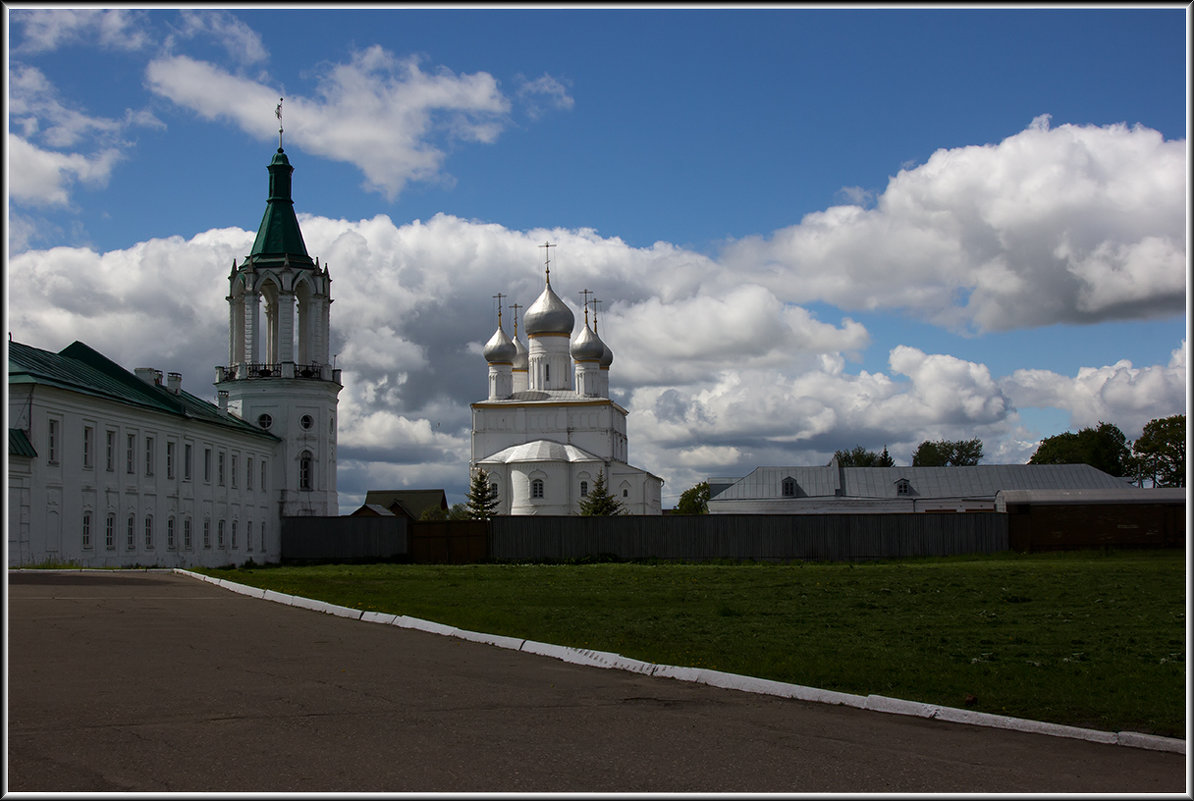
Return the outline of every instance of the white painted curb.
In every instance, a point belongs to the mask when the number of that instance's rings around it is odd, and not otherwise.
[[[1108,732],[874,695],[862,696],[707,669],[646,663],[609,652],[575,648],[498,635],[485,634],[408,616],[358,610],[236,583],[175,567],[173,572],[212,583],[231,591],[284,604],[365,621],[398,626],[558,659],[570,663],[607,669],[616,669],[724,688],[818,703],[841,705],[883,713],[907,715],[946,722],[997,728],[1085,740],[1092,742],[1186,754],[1186,740],[1132,732]]]

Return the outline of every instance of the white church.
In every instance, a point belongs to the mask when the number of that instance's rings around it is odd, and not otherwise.
[[[614,354],[597,334],[596,312],[590,326],[587,290],[584,324],[574,338],[575,316],[551,287],[549,255],[545,262],[545,289],[527,309],[523,322],[529,345],[521,343],[515,318],[513,339],[503,331],[500,294],[497,329],[482,351],[488,366],[488,398],[471,404],[473,425],[470,470],[483,469],[497,490],[498,515],[574,515],[601,473],[607,490],[629,515],[661,515],[662,479],[627,463],[626,409],[609,398],[609,373]]]
[[[282,516],[337,516],[336,435],[341,372],[329,363],[330,275],[306,250],[291,198],[291,165],[280,145],[270,165],[267,207],[251,250],[229,276],[229,347],[227,364],[216,368],[216,405],[181,390],[182,375],[145,367],[129,372],[80,341],[56,353],[9,341],[8,346],[8,565],[72,564],[85,567],[222,565],[281,561],[280,525]]]

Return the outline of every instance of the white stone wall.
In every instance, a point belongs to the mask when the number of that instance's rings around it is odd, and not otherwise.
[[[217,388],[229,391],[229,409],[254,425],[267,413],[271,421],[268,431],[283,441],[276,449],[273,465],[284,516],[335,516],[339,514],[336,474],[337,414],[339,383],[321,380],[270,377],[218,382]],[[303,489],[300,482],[301,455],[305,450],[312,454],[311,490]],[[304,416],[311,417],[312,425],[304,429],[302,422]]]
[[[608,400],[578,401],[557,401],[485,404],[473,404],[472,462],[477,461],[512,446],[540,439],[546,439],[576,446],[605,460],[626,461],[626,411]]]
[[[280,531],[275,465],[277,444],[269,439],[207,423],[42,385],[10,385],[10,427],[25,428],[38,455],[29,461],[27,477],[10,473],[10,491],[15,487],[28,504],[9,504],[10,567],[49,562],[75,564],[88,567],[225,565],[231,563],[279,561]],[[90,515],[90,544],[83,543],[84,516]],[[114,519],[112,543],[107,542],[107,517]],[[192,528],[190,548],[183,540],[188,519]],[[85,430],[92,431],[88,457],[84,453]],[[50,424],[56,424],[56,441],[51,455]],[[174,544],[168,542],[168,521],[174,520]],[[211,533],[208,545],[202,540],[205,520]],[[217,540],[221,520],[225,529],[222,548]],[[109,470],[108,435],[112,436],[113,454]],[[128,455],[129,437],[133,444],[132,473]],[[134,522],[131,546],[128,537],[129,518]],[[146,518],[153,520],[147,541]],[[218,470],[222,453],[223,481]],[[266,487],[261,485],[264,462]],[[188,476],[187,445],[191,450]],[[18,548],[11,547],[15,531]]]

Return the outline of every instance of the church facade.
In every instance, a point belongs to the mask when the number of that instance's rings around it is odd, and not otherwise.
[[[609,397],[609,372],[614,355],[597,334],[596,314],[590,325],[587,302],[582,330],[574,337],[575,316],[551,287],[549,261],[544,291],[526,311],[523,322],[529,344],[520,342],[516,319],[513,339],[504,332],[499,305],[498,327],[482,351],[488,365],[488,398],[472,404],[472,452],[469,470],[483,469],[497,490],[499,515],[573,515],[602,475],[607,490],[628,514],[661,514],[662,479],[629,464],[626,425],[627,410]]]
[[[181,390],[181,375],[143,367],[130,372],[80,341],[56,353],[9,341],[9,411],[8,531],[9,567],[41,565],[180,567],[275,562],[281,558],[280,526],[283,515],[338,515],[336,480],[337,401],[341,374],[328,363],[331,275],[307,254],[291,199],[291,165],[280,146],[270,166],[268,206],[249,254],[229,275],[229,364],[216,368],[216,405]]]

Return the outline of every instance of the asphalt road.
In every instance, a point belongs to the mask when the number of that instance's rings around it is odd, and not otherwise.
[[[985,792],[1186,792],[1186,758],[1182,755],[829,706],[561,662],[550,658],[395,627],[346,619],[247,597],[178,574],[134,572],[10,572],[8,607],[8,791],[289,792]]]

